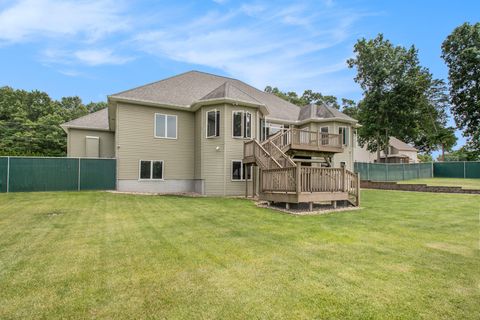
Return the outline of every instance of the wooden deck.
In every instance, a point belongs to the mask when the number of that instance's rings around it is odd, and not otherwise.
[[[360,202],[359,183],[360,181],[358,175],[343,168],[302,167],[298,162],[296,167],[261,170],[260,176],[259,199],[268,201],[292,203],[332,201],[346,200],[359,207]]]
[[[339,135],[308,131],[296,129],[288,129],[275,135],[260,143],[256,140],[247,141],[244,145],[244,165],[256,165],[260,168],[259,187],[259,198],[267,201],[291,203],[316,202],[346,200],[358,207],[360,201],[359,186],[360,181],[358,175],[343,168],[319,167],[302,167],[300,162],[296,162],[286,153],[291,150],[302,150],[308,152],[319,152],[334,153],[343,151]],[[245,194],[248,195],[248,187]]]

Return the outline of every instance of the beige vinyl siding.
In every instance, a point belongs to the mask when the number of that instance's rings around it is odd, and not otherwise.
[[[245,181],[231,181],[232,164],[232,160],[243,160],[243,146],[245,141],[250,139],[232,138],[232,119],[234,111],[246,111],[252,113],[252,139],[257,137],[258,120],[257,115],[257,109],[253,108],[238,106],[234,106],[228,105],[226,114],[225,115],[225,151],[226,169],[227,167],[225,178],[225,193],[228,195],[245,195]],[[252,181],[249,182],[249,193],[252,189]]]
[[[194,166],[195,164],[194,173],[195,179],[201,179],[202,177],[202,155],[201,150],[202,150],[201,146],[202,140],[202,110],[198,110],[195,114],[195,147]]]
[[[335,167],[340,167],[340,162],[345,162],[348,170],[353,170],[354,154],[354,128],[349,123],[345,123],[336,121],[329,122],[312,122],[305,126],[309,128],[312,131],[319,131],[323,127],[328,127],[329,133],[332,134],[339,134],[339,127],[348,127],[349,129],[348,146],[344,147],[344,152],[334,154],[332,166]]]
[[[119,160],[118,167],[118,179],[133,179],[138,180],[139,176],[139,160],[164,160],[164,179],[194,179],[194,113],[169,109],[126,104],[117,104],[117,122],[118,148],[117,152]],[[154,129],[155,113],[159,113],[177,116],[177,139],[163,139],[154,137]]]
[[[67,157],[86,157],[86,137],[89,136],[99,137],[99,157],[104,158],[115,158],[115,132],[92,130],[87,130],[70,128],[68,129],[67,152]]]
[[[201,177],[205,182],[205,193],[208,195],[225,195],[225,180],[224,178],[226,169],[225,164],[225,119],[226,109],[225,105],[215,105],[217,106],[202,107],[197,113],[200,119],[201,124],[200,137],[201,147],[200,145],[201,169]],[[212,110],[220,110],[220,137],[206,138],[206,112]]]

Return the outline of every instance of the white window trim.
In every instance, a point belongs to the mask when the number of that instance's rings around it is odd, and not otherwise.
[[[178,116],[176,115],[159,113],[155,113],[154,116],[154,138],[159,139],[177,140],[178,138]],[[158,136],[156,135],[157,131],[156,128],[157,120],[156,122],[157,115],[161,115],[165,116],[165,137]],[[168,128],[167,127],[167,118],[168,116],[172,116],[175,117],[175,127],[176,131],[175,132],[175,138],[167,137]]]
[[[340,126],[338,127],[339,131],[338,129],[339,132],[338,132],[340,135],[340,130],[342,127],[345,133],[345,140],[348,141],[350,140],[348,136],[350,130],[347,131],[348,126]],[[348,144],[345,144],[345,142],[343,138],[343,134],[341,134],[342,144],[344,146],[348,146]]]
[[[243,160],[231,160],[231,166],[230,171],[231,181],[234,182],[245,182],[245,180],[243,177],[243,173],[244,167]],[[239,162],[241,163],[241,167],[240,174],[241,179],[233,179],[233,163],[235,162]],[[252,181],[253,171],[253,166],[251,166],[250,169],[250,178],[246,180],[248,181]]]
[[[165,178],[165,172],[164,167],[165,169],[165,164],[164,160],[150,160],[140,159],[138,163],[138,181],[165,181],[164,176]],[[150,175],[152,178],[153,172],[153,163],[156,162],[161,162],[162,164],[162,177],[161,179],[157,179],[149,178],[150,179],[141,178],[141,162],[143,161],[150,161]]]
[[[231,124],[232,122],[232,127],[231,134],[233,139],[252,139],[253,133],[253,126],[254,118],[251,112],[244,110],[232,110],[232,119]],[[240,113],[242,114],[241,123],[241,135],[239,136],[235,136],[234,133],[234,114],[236,113]],[[245,137],[245,125],[244,127],[245,119],[245,114],[248,114],[246,113],[250,114],[250,137]]]
[[[215,112],[215,132],[216,134],[217,126],[216,122],[217,120],[216,113],[217,111],[220,112],[220,117],[221,119],[221,114],[220,110],[214,109],[212,110],[210,110],[206,111],[206,122],[205,130],[206,138],[209,139],[219,138],[220,136],[220,132],[218,132],[218,137],[217,135],[211,136],[208,135],[208,113],[213,112]],[[232,128],[232,132],[233,134],[233,130]]]

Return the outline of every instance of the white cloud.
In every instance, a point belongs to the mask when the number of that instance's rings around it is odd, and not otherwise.
[[[125,17],[122,18],[120,10],[122,6],[118,1],[108,0],[95,0],[75,1],[67,0],[63,1],[55,0],[23,0],[17,1],[0,11],[0,41],[9,42],[18,42],[33,41],[47,37],[61,37],[82,36],[85,41],[94,41],[107,35],[119,31],[128,29],[129,23]]]
[[[89,49],[73,51],[63,50],[47,49],[42,52],[42,58],[45,62],[49,63],[65,65],[83,64],[88,66],[109,65],[120,65],[135,59],[132,57],[116,55],[111,49]]]
[[[132,60],[134,58],[123,56],[115,55],[112,50],[106,49],[90,49],[86,50],[81,50],[74,52],[74,57],[81,62],[91,66],[110,64],[114,65],[117,64],[123,64]]]
[[[260,88],[267,84],[290,88],[308,87],[312,85],[327,86],[334,91],[349,91],[348,87],[353,85],[352,81],[328,81],[332,74],[347,69],[346,60],[351,53],[351,43],[346,41],[352,38],[352,26],[362,16],[353,12],[326,8],[316,9],[301,3],[282,7],[279,11],[266,3],[244,4],[225,12],[209,12],[186,23],[172,26],[165,26],[159,30],[140,33],[134,39],[139,48],[150,54],[187,63],[211,67],[223,70]],[[332,85],[338,86],[335,90]]]

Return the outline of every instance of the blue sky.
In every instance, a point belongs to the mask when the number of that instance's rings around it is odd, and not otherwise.
[[[345,61],[351,56],[354,43],[361,37],[372,38],[381,32],[395,44],[407,46],[414,44],[418,49],[422,65],[429,68],[436,78],[447,78],[447,70],[441,58],[441,43],[454,28],[466,21],[475,22],[480,21],[480,1],[414,0],[397,1],[363,0],[339,1],[332,0],[316,1],[241,1],[225,0],[181,1],[63,0],[0,0],[0,84],[28,90],[35,89],[45,91],[55,98],[78,95],[86,102],[106,100],[107,95],[193,69],[234,77],[245,81],[261,89],[268,85],[299,92],[309,89],[359,101],[362,93],[358,85],[353,82],[355,71],[347,68]]]

